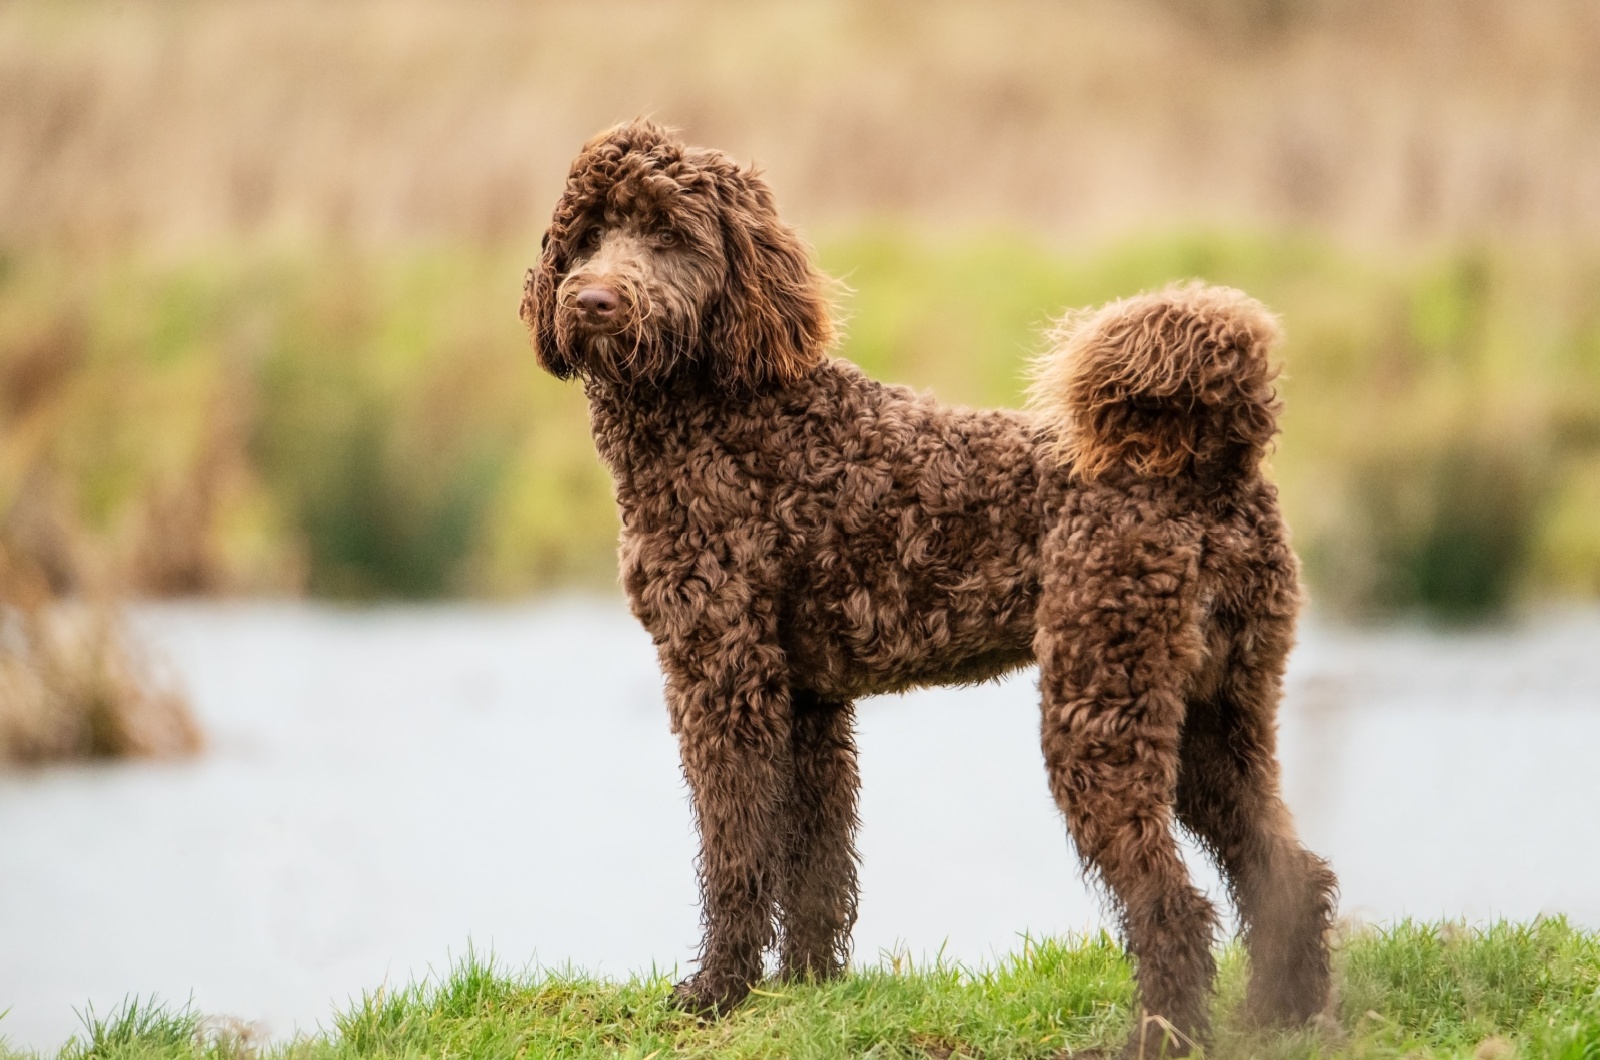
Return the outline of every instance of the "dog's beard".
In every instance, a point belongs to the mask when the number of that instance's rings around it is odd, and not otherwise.
[[[629,329],[611,333],[589,333],[579,337],[574,358],[581,374],[588,378],[625,387],[637,385],[656,385],[665,381],[681,363],[688,359],[690,346],[671,333],[664,334],[644,329]]]
[[[624,303],[615,320],[596,326],[586,321],[581,311],[564,297],[556,315],[557,339],[565,359],[584,377],[625,388],[663,383],[679,366],[692,358],[698,332],[694,316],[671,304],[671,299],[652,299],[645,290],[636,287],[624,292]]]

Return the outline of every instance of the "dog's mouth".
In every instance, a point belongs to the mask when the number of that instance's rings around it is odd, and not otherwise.
[[[569,310],[563,305],[557,314],[558,339],[582,375],[622,385],[657,381],[666,376],[680,359],[681,347],[669,330],[651,325],[659,323],[647,304],[632,303],[618,309],[614,315],[598,319],[589,314]]]
[[[558,308],[556,319],[559,340],[577,362],[590,371],[626,373],[641,361],[650,342],[648,330],[644,325],[648,311],[640,312],[636,303],[628,302],[621,304],[612,313],[602,316],[587,312],[564,298]]]

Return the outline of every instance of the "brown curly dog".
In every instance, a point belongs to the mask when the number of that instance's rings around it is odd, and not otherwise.
[[[700,832],[704,937],[698,973],[678,986],[677,999],[698,1011],[724,1010],[744,998],[775,942],[784,977],[829,977],[845,967],[857,900],[855,699],[922,685],[977,682],[1038,662],[1043,746],[1051,787],[1085,865],[1115,897],[1146,1013],[1175,1029],[1172,1050],[1206,1036],[1216,913],[1188,877],[1173,832],[1181,824],[1216,857],[1240,912],[1253,969],[1248,1006],[1262,1022],[1303,1022],[1325,1004],[1335,880],[1326,863],[1301,847],[1279,792],[1274,719],[1300,598],[1295,559],[1261,462],[1279,410],[1267,355],[1279,332],[1265,309],[1234,290],[1181,286],[1068,318],[1039,368],[1033,413],[947,407],[832,358],[829,289],[757,172],[640,120],[595,137],[576,158],[521,304],[541,365],[558,376],[582,378],[598,452],[613,474],[622,521],[620,567],[633,610],[656,643]]]

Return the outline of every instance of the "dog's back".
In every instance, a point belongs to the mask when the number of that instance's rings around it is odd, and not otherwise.
[[[824,362],[797,385],[750,403],[738,395],[706,418],[756,489],[743,519],[766,524],[768,592],[777,597],[781,641],[794,683],[825,695],[850,698],[926,684],[964,683],[993,677],[1031,661],[1041,589],[1049,562],[1077,563],[1063,547],[1047,548],[1047,534],[1057,522],[1113,517],[1121,506],[1157,509],[1165,520],[1189,520],[1201,536],[1208,609],[1242,593],[1253,562],[1282,552],[1274,495],[1257,473],[1263,449],[1276,424],[1267,351],[1278,332],[1259,305],[1231,291],[1188,286],[1133,300],[1073,320],[1041,363],[1032,413],[955,407],[868,378],[847,361]]]

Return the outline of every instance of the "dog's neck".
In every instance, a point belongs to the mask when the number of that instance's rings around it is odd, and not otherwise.
[[[717,424],[725,418],[724,407],[733,397],[696,374],[679,372],[664,382],[624,384],[592,377],[584,380],[584,391],[589,404],[591,432],[598,452],[621,488],[645,473],[671,468],[683,460],[693,438],[715,433]]]

